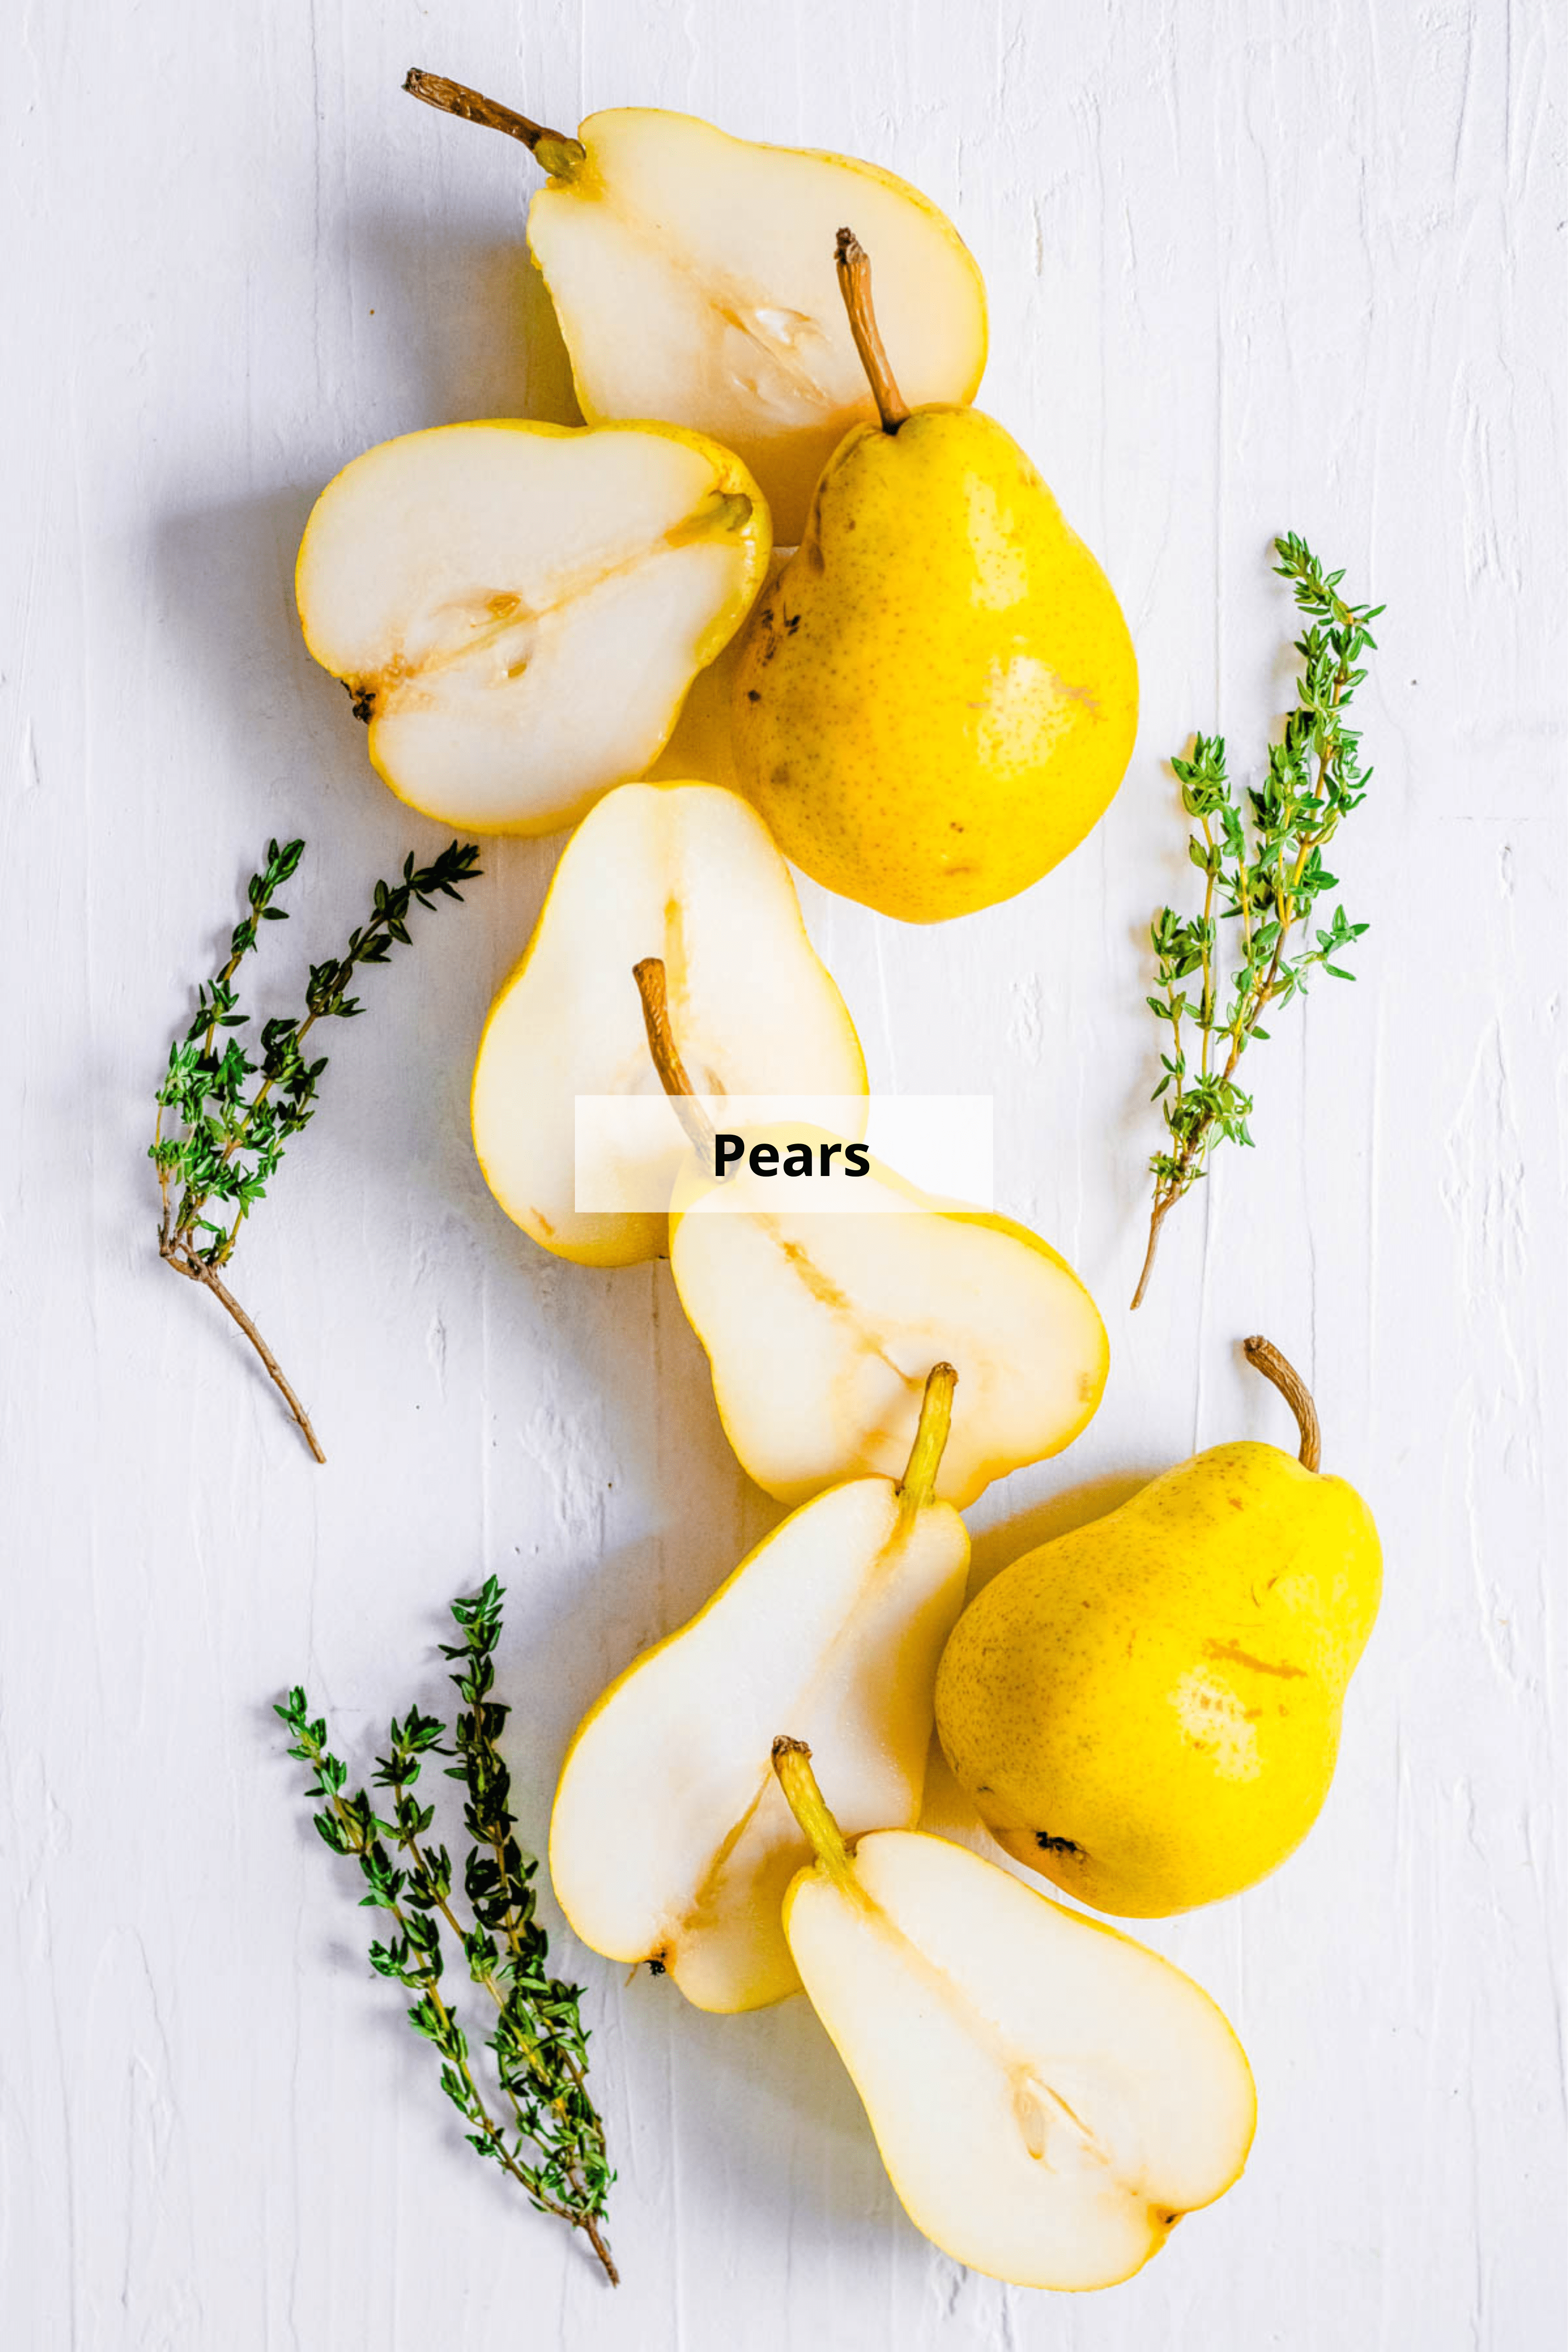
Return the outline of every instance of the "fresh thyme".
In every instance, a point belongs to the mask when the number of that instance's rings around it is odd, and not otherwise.
[[[310,968],[303,1016],[270,1018],[261,1026],[259,1062],[230,1033],[249,1024],[238,1003],[236,976],[243,959],[258,946],[261,924],[288,919],[277,894],[297,871],[305,844],[268,842],[266,864],[247,885],[247,913],[232,933],[228,958],[212,980],[198,987],[196,1009],[187,1031],[171,1043],[150,1155],[156,1165],[162,1201],[157,1248],[166,1265],[211,1291],[255,1347],[318,1462],[325,1459],[307,1413],[256,1326],[221,1278],[246,1218],[265,1192],[289,1142],[312,1118],[326,1057],[306,1058],[304,1042],[319,1020],[356,1017],[364,1008],[347,991],[356,969],[387,961],[394,943],[409,944],[407,919],[414,903],[433,908],[438,895],[460,900],[458,882],[479,877],[479,845],[454,842],[427,866],[417,868],[411,853],[399,883],[377,882],[368,922],[353,932],[343,955]]]
[[[1267,780],[1246,793],[1250,826],[1227,776],[1225,739],[1196,735],[1189,759],[1172,759],[1185,812],[1198,822],[1187,852],[1205,881],[1202,914],[1187,919],[1164,907],[1150,930],[1160,992],[1146,1002],[1172,1034],[1153,1099],[1161,1100],[1169,1142],[1149,1161],[1154,1185],[1147,1250],[1132,1306],[1144,1297],[1164,1219],[1172,1207],[1205,1174],[1213,1147],[1222,1139],[1250,1147],[1252,1099],[1236,1079],[1247,1045],[1269,1034],[1260,1024],[1265,1011],[1302,992],[1314,968],[1343,980],[1355,977],[1336,961],[1369,928],[1351,921],[1338,904],[1326,928],[1303,929],[1317,899],[1339,886],[1321,858],[1339,824],[1363,800],[1372,772],[1360,767],[1360,737],[1344,721],[1354,693],[1367,673],[1356,664],[1375,644],[1370,626],[1384,608],[1352,605],[1339,593],[1342,572],[1326,573],[1301,538],[1289,534],[1276,541],[1277,575],[1289,581],[1309,625],[1294,646],[1301,660],[1297,705],[1285,719],[1282,740],[1268,747]],[[1218,920],[1240,926],[1225,1004]],[[1188,1041],[1194,1031],[1198,1040],[1194,1069]],[[1196,976],[1195,998],[1179,984]]]
[[[315,1826],[333,1853],[357,1860],[368,1890],[360,1901],[389,1914],[392,1928],[368,1953],[374,1970],[416,1992],[408,2021],[438,2052],[442,2089],[467,2123],[468,2143],[514,2180],[536,2208],[584,2231],[612,2284],[619,2276],[602,2231],[610,2184],[605,2131],[587,2088],[588,2037],[580,2016],[582,1989],[547,1974],[547,1937],[536,1916],[535,1861],[521,1854],[513,1832],[509,1772],[496,1744],[510,1709],[491,1698],[503,1590],[492,1576],[478,1594],[450,1605],[463,1639],[441,1653],[458,1665],[450,1677],[463,1704],[450,1745],[442,1721],[414,1707],[389,1727],[389,1753],[376,1759],[373,1784],[390,1792],[390,1819],[378,1814],[366,1790],[347,1793],[347,1767],[327,1749],[325,1719],[311,1720],[304,1689],[296,1686],[276,1710],[293,1738],[288,1752],[310,1767]],[[416,1792],[424,1759],[435,1754],[458,1758],[445,1776],[465,1784],[464,1821],[469,1840],[462,1888],[475,1924],[465,1927],[453,1906],[453,1864],[446,1848],[426,1843],[435,1811]],[[444,1986],[443,1926],[449,1933],[472,1980],[495,2006],[494,2028],[488,2040],[505,2122],[498,2120],[477,2077],[469,2041]]]

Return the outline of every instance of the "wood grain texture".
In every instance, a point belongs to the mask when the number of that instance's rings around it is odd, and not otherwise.
[[[5,1102],[0,1177],[6,1613],[0,1643],[0,2307],[26,2352],[385,2352],[481,2340],[578,2352],[1550,2352],[1561,2340],[1565,448],[1563,41],[1550,0],[266,0],[257,9],[28,7],[8,60],[0,143],[11,260],[4,550]],[[526,1834],[584,1702],[639,1644],[679,1621],[772,1520],[728,1455],[666,1272],[561,1266],[532,1250],[482,1187],[465,1133],[467,1076],[493,987],[542,900],[553,845],[493,849],[468,908],[366,982],[373,1016],[340,1034],[321,1118],[257,1220],[235,1278],[315,1414],[330,1465],[318,1472],[231,1331],[157,1264],[143,1156],[161,1042],[269,831],[311,846],[267,950],[269,1010],[353,919],[368,881],[435,830],[379,786],[339,689],[304,655],[290,608],[300,526],[342,462],[396,430],[461,417],[563,412],[569,376],[520,238],[531,167],[397,94],[421,63],[572,124],[591,106],[652,101],[878,160],[928,188],[961,224],[992,290],[985,402],[1029,446],[1121,591],[1141,648],[1143,733],[1106,822],[1026,898],[942,932],[909,930],[805,890],[808,920],[855,1013],[879,1084],[995,1092],[1005,1204],[1072,1255],[1111,1330],[1104,1410],[1067,1459],[995,1488],[973,1515],[983,1570],[1200,1444],[1281,1433],[1283,1409],[1241,1363],[1237,1342],[1265,1329],[1303,1364],[1331,1465],[1373,1502],[1387,1555],[1381,1626],[1352,1694],[1338,1779],[1313,1838],[1275,1879],[1237,1903],[1155,1927],[1234,2018],[1254,2058],[1261,2131],[1245,2182],[1137,2281],[1087,2300],[1012,2291],[965,2273],[901,2221],[844,2074],[801,2002],[717,2023],[589,1959],[581,1965],[619,2169],[615,2295],[472,2159],[315,1843],[268,1704],[300,1675],[363,1753],[393,1707],[436,1689],[446,1597],[496,1570],[510,1586],[505,1674]],[[1260,741],[1287,692],[1287,604],[1266,548],[1290,525],[1387,604],[1367,748],[1378,780],[1338,859],[1352,913],[1371,913],[1356,989],[1324,986],[1259,1056],[1255,1153],[1231,1154],[1169,1233],[1137,1318],[1153,1024],[1142,1008],[1144,925],[1187,870],[1163,757],[1194,725]]]

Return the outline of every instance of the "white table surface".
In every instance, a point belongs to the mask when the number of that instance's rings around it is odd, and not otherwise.
[[[1561,2342],[1562,2012],[1553,1989],[1563,1853],[1548,1820],[1563,1704],[1564,280],[1562,26],[1546,0],[263,0],[253,6],[32,9],[12,36],[3,97],[7,235],[3,1204],[5,1616],[0,1641],[0,2308],[15,2352],[455,2347],[460,2344],[823,2352],[1548,2352]],[[848,2083],[807,2007],[719,2022],[580,1952],[619,2180],[612,2220],[624,2286],[479,2167],[364,1958],[367,1915],[309,1829],[269,1703],[297,1675],[357,1758],[411,1697],[436,1694],[447,1598],[494,1570],[509,1586],[504,1689],[524,1838],[542,1838],[552,1774],[579,1710],[640,1644],[680,1621],[774,1515],[726,1453],[700,1359],[662,1267],[598,1275],[553,1262],[506,1223],[477,1172],[464,1109],[482,1013],[540,903],[555,844],[493,846],[467,908],[366,983],[370,1014],[333,1041],[324,1108],[245,1239],[235,1277],[313,1409],[331,1459],[312,1465],[235,1334],[153,1252],[154,1190],[144,1154],[163,1044],[234,917],[237,891],[271,832],[310,840],[307,866],[268,941],[261,1002],[274,1011],[336,945],[374,875],[445,837],[399,808],[369,771],[342,691],[303,652],[290,592],[297,540],[315,492],[360,447],[409,427],[470,416],[561,413],[567,380],[520,242],[534,173],[509,143],[444,121],[398,94],[417,62],[572,125],[590,106],[651,101],[709,115],[738,132],[874,156],[951,210],[987,273],[994,308],[985,402],[1029,447],[1107,565],[1134,627],[1144,724],[1120,800],[1085,848],[1022,900],[943,930],[904,929],[807,887],[813,932],[853,1008],[879,1084],[995,1093],[1005,1204],[1054,1239],[1108,1315],[1113,1378],[1102,1412],[1069,1456],[993,1489],[973,1516],[989,1569],[1157,1468],[1227,1434],[1285,1437],[1236,1347],[1260,1327],[1316,1385],[1332,1465],[1371,1498],[1384,1529],[1387,1598],[1355,1685],[1331,1801],[1300,1855],[1247,1895],[1148,1939],[1194,1972],[1236,2019],[1257,2069],[1262,2122],[1246,2179],[1131,2284],[1088,2299],[1011,2290],[970,2275],[902,2220]],[[1335,856],[1352,914],[1371,916],[1356,988],[1324,985],[1257,1055],[1258,1150],[1223,1158],[1205,1197],[1183,1205],[1145,1309],[1124,1310],[1142,1251],[1154,1038],[1144,925],[1184,889],[1183,829],[1163,756],[1203,725],[1250,757],[1286,698],[1291,607],[1266,562],[1270,534],[1302,530],[1355,590],[1388,602],[1365,699],[1376,786]]]

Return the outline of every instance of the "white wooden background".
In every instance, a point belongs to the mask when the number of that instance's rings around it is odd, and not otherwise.
[[[1546,2352],[1561,2341],[1563,1864],[1548,1819],[1563,1640],[1565,211],[1562,26],[1548,0],[102,0],[27,9],[8,43],[3,106],[9,289],[4,607],[4,1613],[0,1633],[0,2327],[15,2352],[303,2352],[464,2344],[710,2352]],[[706,2021],[646,1975],[628,1986],[560,1932],[559,1960],[583,1973],[619,2177],[620,2294],[461,2147],[428,2056],[363,1961],[368,1916],[306,1824],[270,1700],[300,1675],[363,1756],[393,1707],[437,1695],[444,1601],[496,1570],[510,1586],[506,1688],[524,1834],[538,1841],[567,1734],[602,1681],[681,1618],[771,1521],[721,1442],[698,1349],[661,1268],[598,1275],[554,1263],[507,1225],[478,1177],[464,1108],[471,1053],[492,988],[521,948],[552,846],[493,848],[468,908],[367,982],[371,1016],[337,1034],[324,1105],[237,1265],[237,1282],[303,1390],[331,1455],[323,1471],[216,1312],[158,1265],[145,1150],[163,1045],[269,831],[310,840],[259,978],[265,1010],[289,1000],[405,848],[444,836],[399,809],[369,772],[342,692],[301,649],[289,593],[293,550],[316,490],[365,445],[470,416],[565,413],[563,356],[520,232],[533,174],[507,142],[441,121],[398,94],[416,62],[572,125],[593,106],[670,104],[744,133],[861,152],[928,189],[985,268],[994,342],[983,400],[1020,436],[1122,596],[1141,647],[1143,734],[1118,803],[1088,845],[1025,899],[943,931],[907,929],[806,890],[808,919],[860,1024],[877,1083],[995,1092],[1005,1204],[1065,1248],[1108,1314],[1114,1369],[1105,1408],[1066,1460],[994,1488],[973,1516],[989,1568],[1201,1444],[1286,1433],[1236,1342],[1259,1328],[1312,1378],[1332,1465],[1371,1497],[1384,1531],[1384,1617],[1350,1697],[1343,1756],[1321,1822],[1273,1880],[1149,1937],[1197,1975],[1236,2018],[1261,2094],[1246,2180],[1134,2283],[1097,2298],[1037,2295],[966,2274],[903,2221],[853,2095],[806,2006]],[[1152,908],[1191,880],[1163,757],[1219,723],[1245,758],[1289,692],[1269,534],[1289,525],[1388,603],[1364,725],[1378,781],[1337,858],[1352,914],[1371,916],[1359,986],[1325,988],[1258,1055],[1258,1149],[1182,1208],[1146,1309],[1124,1303],[1142,1252],[1153,1025],[1142,1005]]]

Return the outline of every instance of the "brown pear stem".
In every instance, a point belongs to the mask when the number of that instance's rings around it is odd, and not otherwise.
[[[952,1365],[943,1362],[933,1367],[927,1379],[917,1430],[905,1474],[898,1491],[901,1516],[910,1520],[933,1499],[936,1481],[951,1427],[952,1402],[958,1376]]]
[[[837,234],[836,262],[838,282],[856,348],[868,380],[884,431],[894,435],[912,414],[902,397],[891,370],[875,315],[871,291],[870,259],[851,229],[841,227]]]
[[[498,131],[522,142],[553,175],[584,160],[586,152],[580,142],[552,130],[464,85],[415,68],[406,76],[403,89],[436,109],[463,120]]]
[[[1297,1420],[1300,1434],[1300,1462],[1310,1472],[1318,1472],[1321,1463],[1321,1429],[1313,1399],[1298,1373],[1279,1350],[1265,1338],[1257,1334],[1243,1340],[1243,1351],[1248,1361],[1276,1387],[1289,1403]]]
[[[812,1750],[807,1744],[790,1736],[778,1736],[773,1742],[772,1761],[787,1801],[822,1870],[841,1885],[854,1885],[853,1860],[840,1829],[826,1804],[811,1767]]]
[[[710,1167],[715,1165],[715,1131],[694,1097],[695,1092],[675,1041],[669,1016],[666,971],[662,959],[648,956],[634,966],[633,976],[640,994],[648,1048],[668,1097],[698,1156]]]

